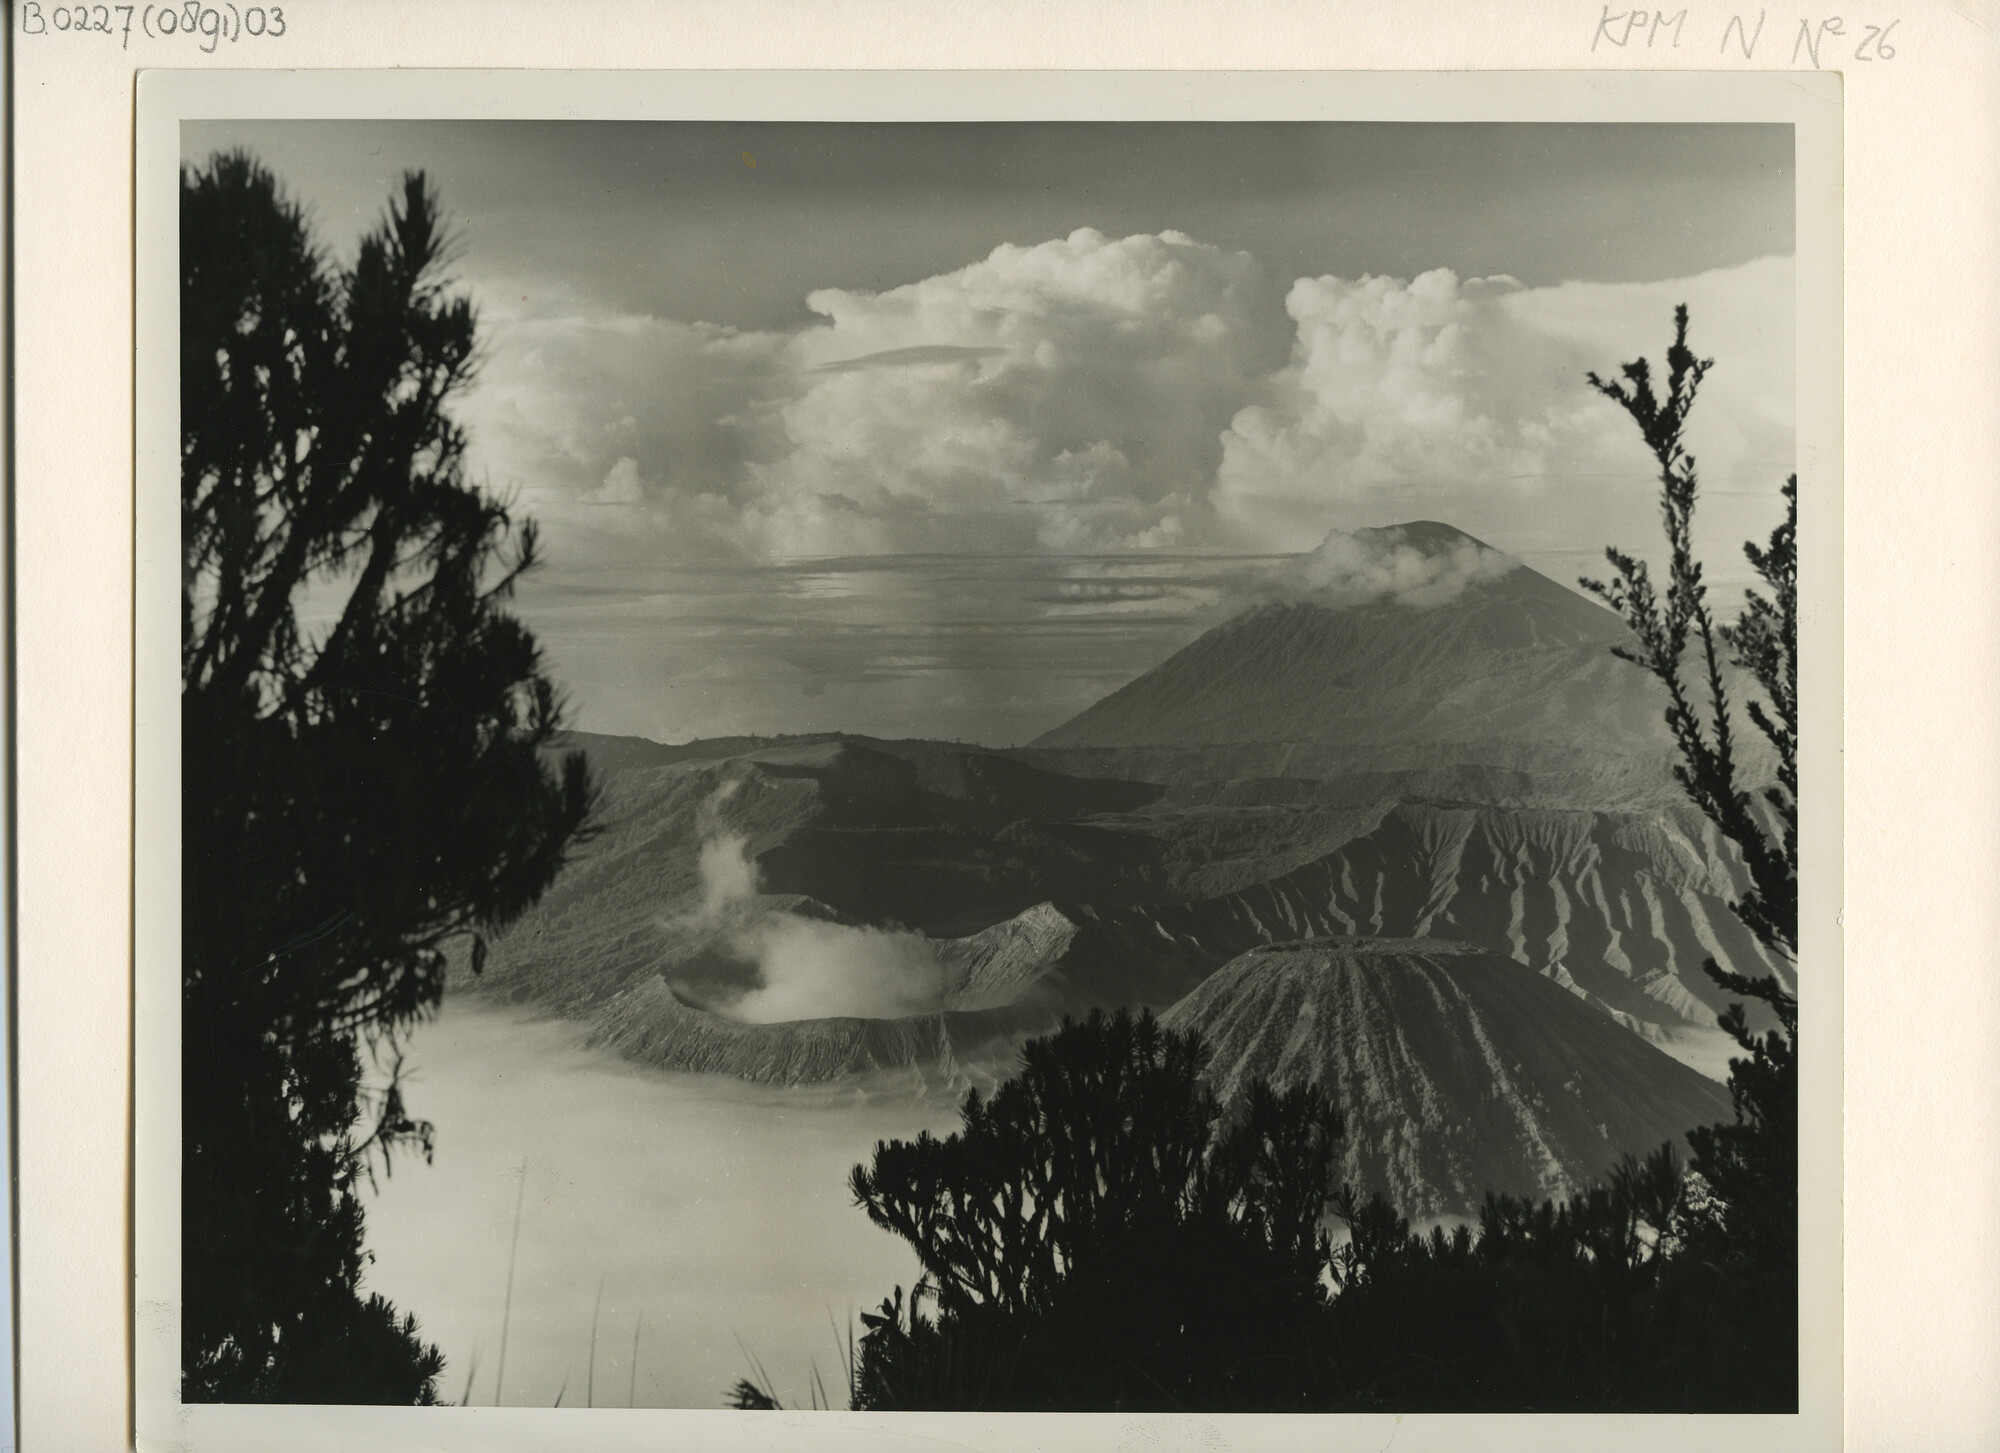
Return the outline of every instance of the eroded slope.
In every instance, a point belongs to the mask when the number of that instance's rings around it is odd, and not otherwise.
[[[1730,1116],[1727,1091],[1618,1026],[1548,978],[1496,954],[1428,940],[1330,939],[1260,948],[1231,961],[1162,1017],[1171,1026],[1199,1030],[1211,1046],[1210,1077],[1226,1100],[1240,1094],[1253,1076],[1277,1083],[1318,1082],[1331,1091],[1346,1121],[1342,1172],[1351,1185],[1382,1192],[1405,1214],[1416,1217],[1472,1214],[1485,1191],[1561,1198],[1602,1175],[1626,1152],[1643,1154],[1699,1125]]]

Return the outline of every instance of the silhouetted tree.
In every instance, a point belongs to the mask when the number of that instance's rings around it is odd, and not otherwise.
[[[442,1359],[381,1297],[360,1298],[362,1214],[358,1182],[399,1147],[430,1152],[430,1128],[407,1113],[397,1078],[399,1033],[439,1004],[452,941],[483,965],[481,929],[503,925],[537,899],[586,821],[593,793],[580,754],[552,770],[542,754],[560,713],[532,635],[502,608],[514,582],[534,561],[534,529],[464,477],[465,436],[444,409],[475,368],[474,311],[439,278],[447,247],[435,197],[420,174],[409,175],[349,269],[330,264],[268,172],[240,152],[182,172],[180,213],[183,593],[183,1398],[197,1400],[432,1402]]]
[[[1205,1052],[1199,1038],[1123,1012],[1074,1024],[1026,1046],[1022,1071],[987,1100],[969,1095],[954,1135],[878,1145],[871,1165],[855,1167],[851,1187],[870,1217],[914,1246],[926,1273],[906,1304],[901,1291],[865,1320],[853,1391],[858,1408],[1146,1409],[1307,1407],[1323,1341],[1325,1293],[1319,1277],[1329,1250],[1322,1223],[1340,1125],[1330,1101],[1314,1086],[1278,1093],[1256,1081],[1237,1115],[1227,1117],[1200,1075]]]
[[[1691,543],[1699,473],[1681,438],[1685,420],[1712,361],[1698,359],[1687,345],[1688,310],[1677,307],[1663,398],[1644,357],[1622,367],[1623,382],[1588,375],[1590,383],[1634,418],[1660,469],[1662,517],[1670,556],[1664,589],[1656,585],[1645,562],[1608,548],[1614,579],[1581,583],[1627,620],[1637,644],[1618,653],[1653,674],[1669,693],[1667,720],[1677,747],[1676,780],[1740,853],[1751,885],[1731,907],[1767,950],[1795,964],[1797,951],[1797,475],[1783,486],[1786,514],[1765,545],[1745,544],[1745,555],[1770,594],[1751,589],[1734,623],[1717,620]],[[1705,1308],[1715,1352],[1708,1374],[1732,1405],[1797,1406],[1797,1000],[1776,976],[1754,977],[1725,972],[1711,958],[1703,968],[1725,990],[1768,1005],[1778,1027],[1755,1033],[1742,1003],[1732,1004],[1721,1020],[1746,1055],[1730,1062],[1734,1122],[1691,1131],[1692,1167],[1707,1183],[1704,1213],[1689,1229],[1690,1252],[1682,1262],[1684,1298]],[[1763,697],[1747,699],[1746,714],[1776,754],[1776,780],[1753,792],[1743,776],[1725,662],[1746,673]]]
[[[1797,884],[1796,474],[1783,487],[1788,512],[1765,548],[1746,543],[1746,557],[1774,594],[1769,599],[1750,589],[1736,623],[1721,624],[1708,602],[1702,564],[1693,553],[1692,527],[1699,489],[1696,459],[1683,448],[1683,426],[1712,360],[1698,360],[1687,346],[1688,310],[1677,307],[1665,398],[1657,397],[1646,358],[1623,365],[1624,383],[1587,375],[1594,388],[1623,407],[1637,424],[1660,469],[1661,511],[1670,555],[1665,591],[1656,586],[1646,562],[1607,547],[1615,574],[1609,584],[1585,578],[1580,583],[1618,613],[1633,630],[1637,644],[1613,651],[1657,677],[1669,695],[1666,720],[1676,743],[1675,780],[1741,853],[1751,886],[1731,905],[1738,917],[1768,947],[1790,959],[1796,956]],[[1742,779],[1724,661],[1748,671],[1768,700],[1748,700],[1747,714],[1777,753],[1777,781],[1753,795]],[[1791,998],[1774,979],[1731,979],[1728,987],[1781,1008]],[[1770,815],[1760,819],[1754,804],[1761,799]]]

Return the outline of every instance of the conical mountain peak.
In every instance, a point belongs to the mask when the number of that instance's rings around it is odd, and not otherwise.
[[[1660,705],[1644,673],[1614,657],[1610,648],[1628,635],[1619,617],[1448,523],[1422,521],[1333,535],[1293,563],[1283,597],[1222,623],[1155,668],[1038,740],[1038,746],[1186,746],[1263,741],[1309,741],[1340,744],[1462,742],[1499,737],[1623,754],[1657,749]]]
[[[1450,549],[1464,544],[1497,554],[1502,553],[1486,542],[1448,523],[1426,519],[1385,526],[1363,528],[1352,532],[1330,531],[1327,540],[1331,540],[1345,533],[1351,533],[1354,537],[1381,541],[1391,544],[1406,544],[1428,552]]]

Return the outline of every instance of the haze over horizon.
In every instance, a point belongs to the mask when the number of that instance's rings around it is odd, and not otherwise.
[[[1623,414],[1590,392],[1582,375],[1664,352],[1675,303],[1691,305],[1694,347],[1717,360],[1690,433],[1703,467],[1711,581],[1724,596],[1744,580],[1738,541],[1769,528],[1793,454],[1791,135],[1786,127],[1349,125],[781,126],[732,123],[213,123],[184,127],[186,159],[242,144],[270,166],[344,257],[406,166],[427,170],[463,231],[455,273],[480,304],[487,365],[456,411],[471,433],[473,468],[543,524],[546,564],[518,597],[572,700],[574,727],[657,738],[823,730],[1023,742],[1139,675],[1241,603],[1276,557],[1313,552],[1330,533],[1424,518],[1457,525],[1566,585],[1599,568],[1605,543],[1645,553],[1658,533],[1649,463]]]

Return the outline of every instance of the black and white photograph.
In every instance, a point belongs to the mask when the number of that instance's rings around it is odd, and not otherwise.
[[[139,961],[173,1006],[174,1171],[139,1191],[177,1216],[174,1396],[181,1403],[905,1413],[1790,1414],[1801,1410],[1801,1306],[1839,1265],[1801,1268],[1802,1173],[1801,1118],[1839,1116],[1839,1094],[1800,1092],[1839,972],[1837,935],[1800,933],[1801,882],[1837,882],[1839,811],[1801,788],[1801,755],[1837,751],[1838,717],[1801,708],[1802,624],[1837,616],[1838,568],[1800,571],[1840,485],[1800,422],[1839,390],[1800,356],[1803,317],[1800,128],[1688,107],[1646,120],[1328,119],[180,119],[172,273],[180,638],[175,965]]]

